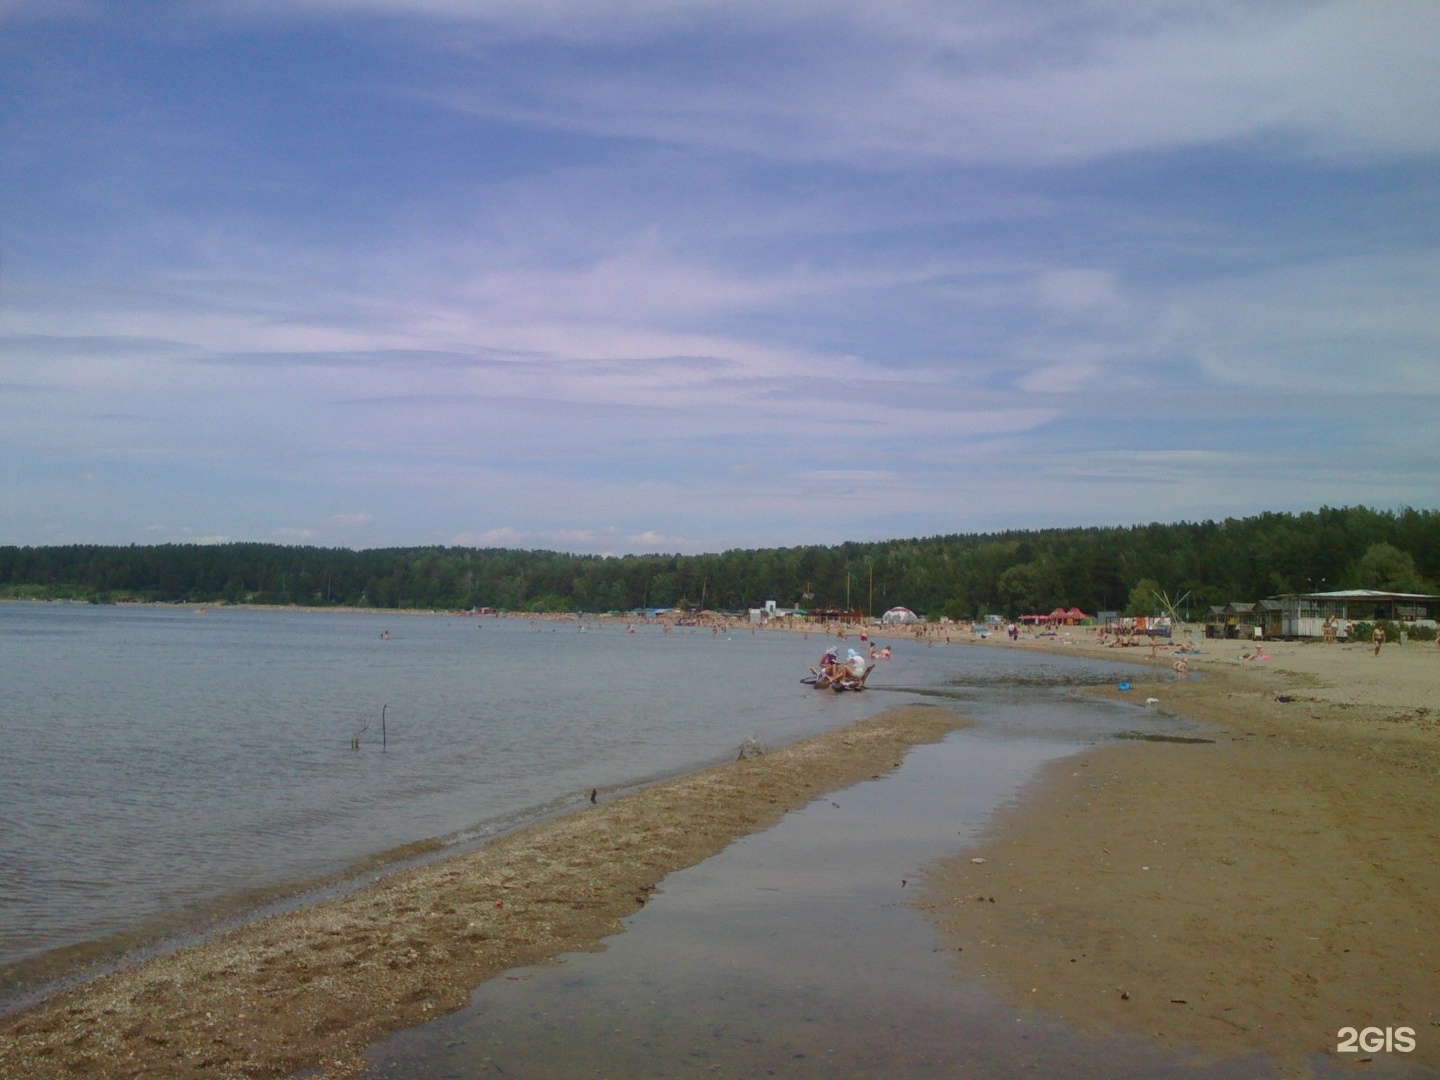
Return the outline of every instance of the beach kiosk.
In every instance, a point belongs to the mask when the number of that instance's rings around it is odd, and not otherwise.
[[[1283,594],[1271,602],[1278,608],[1282,636],[1297,638],[1324,638],[1324,622],[1329,619],[1351,622],[1393,621],[1404,627],[1413,625],[1434,628],[1440,615],[1440,595],[1358,589],[1341,591]]]

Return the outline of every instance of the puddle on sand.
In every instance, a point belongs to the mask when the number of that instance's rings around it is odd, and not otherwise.
[[[1151,1047],[1141,1040],[1084,1038],[1056,1021],[998,1004],[979,983],[956,979],[946,943],[912,905],[924,865],[959,849],[1044,761],[1078,749],[1074,743],[994,740],[962,732],[937,745],[916,747],[896,774],[818,800],[765,833],[746,838],[702,864],[667,877],[656,895],[599,954],[567,954],[552,963],[514,970],[477,988],[467,1009],[397,1034],[371,1048],[371,1080],[428,1080],[496,1076],[553,1078],[719,1076],[943,1078],[968,1077],[1263,1077],[1275,1074],[1256,1059],[1208,1064]]]

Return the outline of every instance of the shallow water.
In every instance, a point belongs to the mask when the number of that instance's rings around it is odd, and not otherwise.
[[[81,960],[249,911],[273,892],[348,871],[361,861],[436,842],[456,849],[581,802],[591,788],[616,789],[730,757],[746,738],[779,745],[918,698],[903,687],[965,693],[967,681],[1021,701],[1043,691],[1007,679],[1047,685],[1112,677],[1115,665],[980,649],[928,648],[904,643],[870,682],[880,693],[834,695],[798,683],[822,643],[793,634],[626,631],[623,623],[579,633],[576,624],[343,612],[335,613],[0,603],[0,937],[0,983],[73,950]],[[1003,729],[1005,739],[1037,737],[1020,708]],[[1103,737],[1072,716],[1073,738]]]
[[[604,1077],[644,1080],[685,1076],[932,1080],[991,1078],[1257,1080],[1295,1074],[1260,1054],[1215,1061],[1188,1050],[1162,1048],[1134,1035],[1084,1035],[1054,1017],[1002,1003],[983,980],[955,964],[956,948],[915,905],[926,865],[964,849],[1042,764],[1136,722],[1134,706],[1053,697],[1045,702],[1006,695],[976,708],[981,724],[935,745],[913,748],[895,774],[819,798],[766,832],[743,839],[704,863],[668,876],[648,903],[595,953],[576,953],[507,973],[476,988],[464,1010],[394,1035],[371,1048],[369,1080],[445,1080],[499,1076],[575,1080]],[[1436,1075],[1395,1056],[1363,1065],[1368,1075],[1419,1080]],[[1316,1078],[1352,1076],[1355,1067],[1318,1055],[1308,1062]],[[1186,721],[1146,712],[1156,729],[1185,730]],[[958,945],[971,954],[987,947],[978,939]]]
[[[1129,719],[1122,708],[1056,703],[1004,706],[999,712],[1026,711],[1032,727],[1050,727],[1052,739],[995,737],[995,730],[957,733],[941,744],[914,748],[897,774],[819,799],[768,832],[745,839],[701,865],[672,875],[600,954],[569,954],[553,963],[515,970],[478,988],[463,1011],[391,1037],[372,1049],[370,1080],[413,1080],[500,1075],[548,1078],[718,1076],[853,1077],[1059,1076],[1064,1077],[1262,1077],[1276,1074],[1257,1059],[1203,1064],[1134,1039],[1084,1038],[1053,1019],[1001,1005],[978,981],[957,978],[949,945],[914,905],[924,865],[963,847],[1042,762],[1079,748],[1053,736],[1082,710],[1092,731]]]

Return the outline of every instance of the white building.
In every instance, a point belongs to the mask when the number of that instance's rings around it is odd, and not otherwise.
[[[1276,605],[1280,610],[1280,633],[1286,637],[1322,637],[1324,621],[1328,618],[1360,622],[1380,619],[1428,627],[1435,626],[1440,610],[1440,596],[1432,595],[1357,589],[1344,591],[1282,595],[1276,598]]]
[[[749,622],[754,623],[763,623],[773,619],[800,614],[806,614],[801,609],[780,607],[775,599],[771,598],[766,600],[763,607],[749,609]]]

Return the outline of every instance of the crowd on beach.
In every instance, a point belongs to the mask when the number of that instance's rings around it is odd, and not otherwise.
[[[860,661],[862,675],[865,657],[872,661],[889,660],[894,648],[872,640],[878,634],[890,639],[903,638],[930,646],[938,644],[980,644],[1049,645],[1064,648],[1146,648],[1151,664],[1168,664],[1176,677],[1186,678],[1201,649],[1189,635],[1181,640],[1121,624],[1091,626],[1051,625],[1029,627],[1012,620],[967,624],[946,619],[905,624],[882,624],[877,620],[814,621],[795,614],[755,621],[746,617],[715,612],[689,612],[673,611],[638,620],[632,615],[524,614],[538,630],[542,624],[577,621],[581,632],[623,619],[625,632],[634,634],[638,627],[653,627],[664,633],[709,631],[713,637],[741,632],[779,631],[821,635],[842,642],[858,637],[861,648],[842,659],[831,649],[811,673],[823,673],[829,665],[844,667],[852,656]],[[1345,644],[1355,640],[1355,623],[1337,616],[1325,619],[1322,642]],[[1269,661],[1275,658],[1266,648],[1263,631],[1256,626],[1253,646],[1243,646],[1237,658],[1246,661]],[[1369,642],[1376,657],[1389,639],[1383,626],[1376,625],[1371,632]]]

